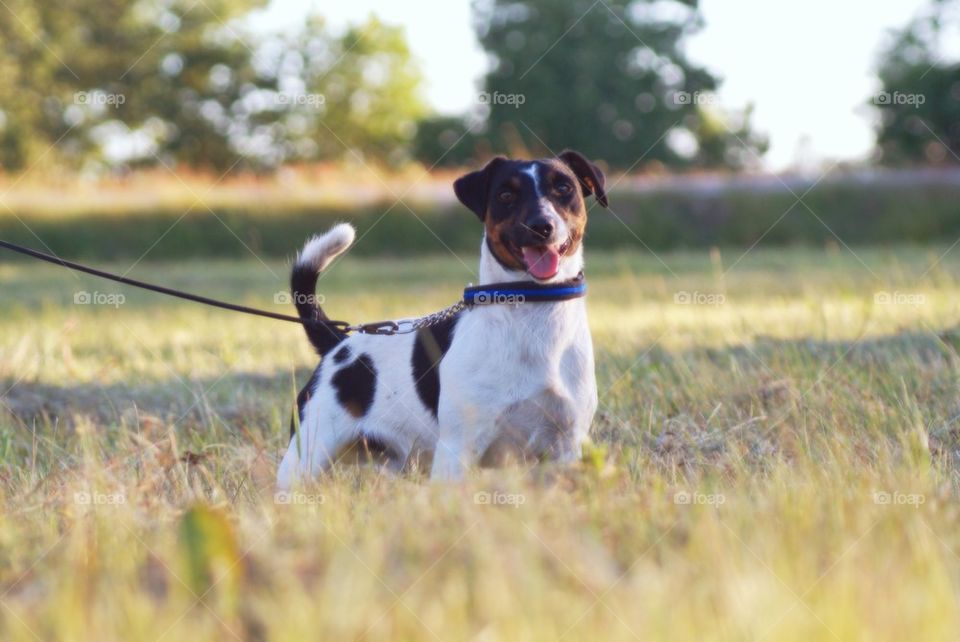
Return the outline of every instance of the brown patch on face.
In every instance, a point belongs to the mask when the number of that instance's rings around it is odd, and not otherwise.
[[[576,174],[568,165],[560,160],[542,160],[532,163],[503,160],[496,173],[487,178],[486,201],[482,208],[474,210],[484,222],[488,249],[499,263],[511,271],[528,271],[522,253],[524,247],[542,247],[548,243],[564,257],[572,255],[578,251],[585,232],[587,213],[581,186]],[[455,188],[461,201],[475,204],[474,192],[479,189],[473,173],[455,182]],[[559,225],[558,217],[564,222]]]
[[[568,230],[568,241],[564,256],[573,255],[578,250],[583,238],[587,221],[587,211],[584,199],[579,192],[577,178],[564,164],[553,160],[549,165],[544,177],[546,183],[540,188],[550,200],[558,214],[563,220]],[[558,193],[557,187],[562,183],[566,185],[572,190],[568,196]]]
[[[567,248],[563,255],[572,255],[577,251],[582,241],[585,232],[586,220],[586,216],[582,216],[572,222],[566,219],[569,233]]]
[[[508,268],[524,272],[526,268],[521,259],[517,256],[507,240],[510,229],[515,225],[514,217],[497,221],[491,220],[494,218],[488,216],[485,222],[486,234],[490,250],[495,256],[498,261]]]
[[[511,269],[523,271],[527,268],[517,254],[518,248],[513,247],[509,240],[511,230],[516,224],[518,219],[522,219],[523,211],[521,207],[514,206],[513,211],[509,216],[493,216],[488,212],[484,219],[486,234],[491,252],[500,263]],[[515,196],[521,191],[521,180],[517,177],[510,177],[490,197],[495,202],[503,192],[512,192]]]

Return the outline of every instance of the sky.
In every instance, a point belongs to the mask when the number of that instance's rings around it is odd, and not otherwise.
[[[862,159],[869,154],[873,141],[874,114],[866,105],[879,87],[875,75],[877,60],[888,30],[903,26],[928,0],[808,0],[802,3],[783,0],[702,0],[701,9],[706,23],[703,30],[688,40],[687,51],[694,61],[707,67],[723,80],[717,99],[721,106],[736,109],[752,103],[754,127],[770,137],[771,147],[764,160],[765,167],[773,171]],[[486,69],[486,56],[477,43],[471,21],[470,0],[352,0],[348,1],[275,0],[254,20],[257,28],[283,30],[297,28],[311,9],[322,13],[335,28],[362,21],[374,13],[387,23],[401,25],[426,77],[426,98],[439,113],[463,113],[476,103],[477,82]]]

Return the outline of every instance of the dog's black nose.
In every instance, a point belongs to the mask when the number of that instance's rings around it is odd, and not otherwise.
[[[539,218],[532,221],[528,224],[529,229],[536,235],[545,240],[549,239],[552,235],[554,230],[554,225],[548,218]]]

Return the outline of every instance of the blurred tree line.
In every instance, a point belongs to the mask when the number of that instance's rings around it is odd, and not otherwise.
[[[461,161],[477,147],[488,146],[502,152],[531,150],[541,153],[572,147],[621,169],[641,163],[660,163],[673,167],[696,166],[722,166],[740,168],[755,162],[766,149],[766,140],[750,128],[750,111],[722,110],[714,93],[720,83],[716,76],[688,59],[683,49],[685,38],[703,26],[696,0],[474,0],[475,29],[490,58],[490,67],[477,98],[477,111],[462,118],[441,118],[425,123],[416,152],[424,162],[438,158],[460,136],[466,143],[444,157],[451,163]]]
[[[393,165],[416,159],[428,165],[467,163],[493,152],[542,153],[570,146],[622,169],[639,162],[684,166],[745,166],[765,150],[765,141],[750,129],[749,112],[722,111],[713,97],[719,79],[687,58],[682,47],[685,37],[701,27],[696,0],[475,0],[476,32],[490,56],[490,67],[471,113],[456,117],[431,116],[423,100],[421,78],[402,31],[373,19],[336,34],[316,15],[298,33],[279,35],[254,32],[244,26],[266,0],[74,0],[68,3],[5,0],[0,23],[0,167],[17,172],[41,161],[94,169],[177,163],[226,171],[233,168],[270,169],[287,162],[358,158]]]
[[[15,172],[47,159],[80,168],[92,164],[182,164],[225,170],[235,167],[270,168],[287,161],[333,159],[352,152],[387,161],[402,159],[426,110],[419,94],[420,78],[401,30],[372,19],[341,34],[333,34],[319,17],[311,18],[297,34],[253,36],[238,20],[266,3],[262,0],[72,0],[68,3],[5,0],[0,23],[0,167]]]
[[[881,82],[881,89],[871,101],[881,113],[877,134],[877,157],[882,163],[891,165],[921,163],[944,164],[960,164],[960,64],[957,60],[960,37],[960,0],[933,0],[904,28],[894,33],[882,55],[878,74]]]
[[[532,154],[573,146],[622,170],[638,163],[685,167],[743,167],[752,164],[766,148],[766,140],[750,126],[750,110],[727,110],[716,101],[717,76],[688,59],[683,46],[688,36],[704,26],[695,0],[474,0],[475,30],[491,61],[471,111],[458,116],[433,116],[422,99],[422,79],[401,29],[371,19],[342,32],[332,31],[320,16],[311,17],[296,34],[273,34],[250,30],[250,15],[267,0],[74,0],[66,3],[4,0],[0,15],[0,168],[18,172],[38,163],[57,163],[76,168],[176,164],[220,169],[271,169],[283,163],[358,157],[381,163],[465,164],[494,152]],[[928,7],[890,40],[877,71],[883,88],[871,101],[880,113],[876,153],[882,163],[956,163],[960,157],[960,64],[943,53],[960,41],[960,0],[930,0]]]

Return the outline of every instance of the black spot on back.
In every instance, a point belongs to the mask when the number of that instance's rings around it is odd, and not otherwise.
[[[305,406],[312,396],[319,381],[321,371],[322,361],[314,371],[304,388],[297,394],[297,418],[299,418],[299,423],[302,423],[304,410]],[[297,424],[292,416],[290,427],[290,435],[292,439],[295,434]]]
[[[458,315],[444,320],[429,328],[422,328],[418,330],[412,353],[412,367],[416,390],[421,401],[432,413],[435,418],[437,417],[440,392],[440,384],[438,366],[451,344],[456,323],[460,319]]]
[[[376,371],[372,360],[368,354],[361,354],[353,363],[340,369],[333,375],[331,382],[336,391],[338,401],[351,415],[357,418],[364,416],[369,410],[374,398],[376,387]]]
[[[333,362],[337,364],[343,363],[348,360],[351,356],[351,351],[350,347],[345,345],[335,352],[333,356]]]

